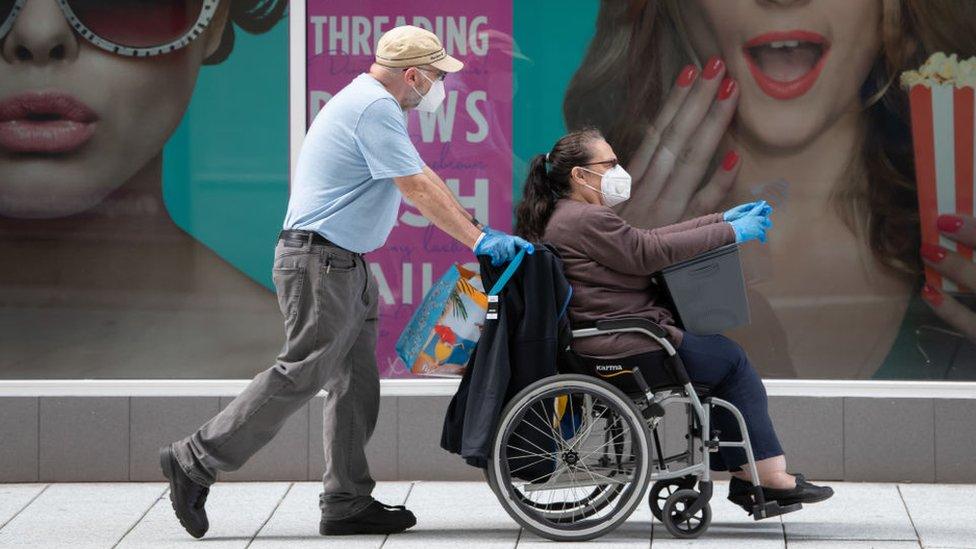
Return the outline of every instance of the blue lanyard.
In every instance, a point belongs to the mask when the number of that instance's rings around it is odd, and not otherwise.
[[[517,270],[523,259],[527,251],[522,247],[513,259],[488,293],[488,295],[496,295],[501,291]]]

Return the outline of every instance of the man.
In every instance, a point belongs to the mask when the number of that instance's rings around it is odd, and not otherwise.
[[[379,382],[375,354],[377,331],[377,290],[362,254],[381,247],[395,224],[402,196],[407,197],[430,221],[479,255],[490,255],[495,265],[509,261],[520,248],[533,249],[527,241],[481,226],[459,203],[438,175],[423,164],[407,133],[405,110],[413,108],[434,112],[444,97],[443,79],[464,65],[447,54],[435,34],[409,25],[390,30],[379,40],[374,64],[330,100],[310,127],[297,164],[286,217],[275,253],[273,276],[285,324],[286,342],[273,367],[259,374],[235,400],[192,435],[160,450],[161,466],[170,483],[170,497],[178,519],[193,537],[202,537],[209,528],[204,503],[217,471],[235,471],[272,438],[288,417],[324,388],[327,392],[324,408],[325,488],[320,497],[322,535],[398,533],[416,524],[412,512],[375,501],[370,495],[375,484],[370,475],[364,449],[375,427],[379,404]]]

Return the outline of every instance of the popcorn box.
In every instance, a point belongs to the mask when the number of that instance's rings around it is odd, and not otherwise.
[[[939,234],[936,224],[937,217],[943,214],[972,216],[976,207],[975,187],[976,157],[976,57],[961,61],[955,56],[936,53],[917,71],[908,71],[902,74],[901,83],[908,91],[910,106],[922,242],[939,246],[958,253],[971,262],[975,258],[972,249]],[[925,270],[926,283],[942,291],[955,292],[973,290],[960,288],[927,266]]]

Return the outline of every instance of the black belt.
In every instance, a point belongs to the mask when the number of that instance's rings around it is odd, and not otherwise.
[[[338,248],[357,255],[362,255],[355,252],[350,251],[330,241],[317,232],[301,230],[282,230],[279,234],[279,240],[284,240],[288,241],[305,243],[311,239],[311,244],[316,245],[324,245]]]

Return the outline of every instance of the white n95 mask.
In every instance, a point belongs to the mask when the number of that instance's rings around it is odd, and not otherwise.
[[[629,173],[621,166],[617,165],[603,173],[602,175],[594,171],[581,167],[585,171],[601,176],[601,190],[597,191],[603,195],[605,205],[611,207],[618,205],[629,199],[631,190],[632,179]]]
[[[446,94],[443,80],[432,81],[424,72],[418,70],[432,85],[426,95],[421,94],[416,88],[412,88],[417,94],[421,96],[421,101],[416,107],[417,110],[423,112],[433,112],[437,110],[445,98]]]

